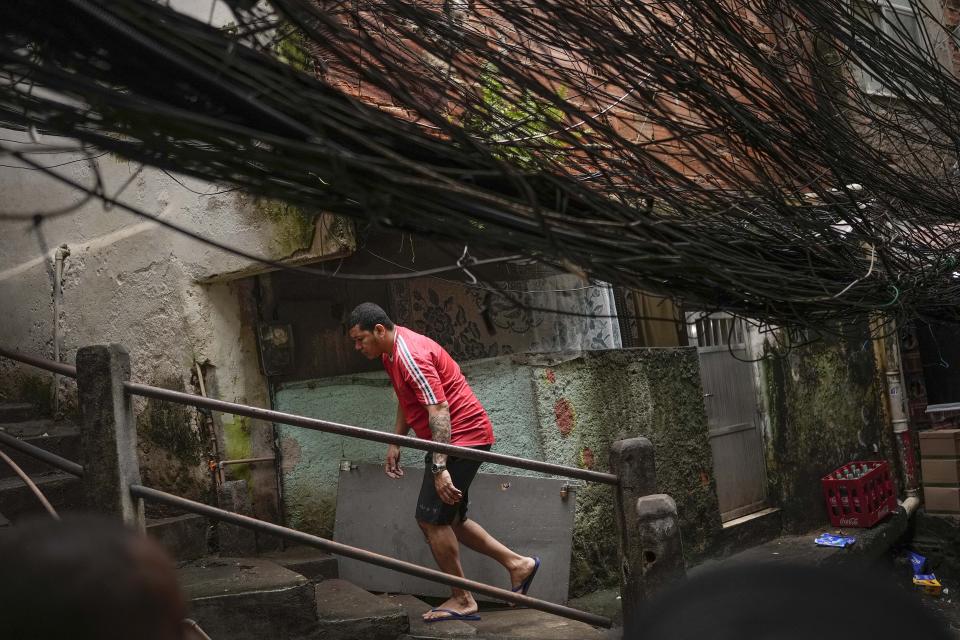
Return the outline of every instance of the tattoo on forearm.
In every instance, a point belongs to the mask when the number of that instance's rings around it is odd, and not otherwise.
[[[443,411],[429,417],[428,424],[435,442],[449,443],[451,435],[451,419],[448,411]],[[439,452],[433,452],[433,464],[444,464],[447,459],[447,455]]]

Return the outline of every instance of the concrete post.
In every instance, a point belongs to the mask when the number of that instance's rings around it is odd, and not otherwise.
[[[638,628],[638,619],[643,603],[666,584],[684,575],[685,570],[675,502],[666,494],[656,494],[656,477],[653,445],[647,438],[634,438],[615,442],[611,447],[610,470],[620,478],[615,505],[619,534],[621,603],[624,621],[624,638],[640,637],[642,630]]]
[[[86,507],[91,510],[120,517],[126,525],[145,531],[142,501],[131,499],[128,486],[141,483],[137,453],[137,436],[131,400],[124,390],[123,384],[130,379],[130,362],[128,353],[120,344],[87,346],[79,350],[76,357],[78,398],[79,398],[81,455],[84,466],[83,487]]]

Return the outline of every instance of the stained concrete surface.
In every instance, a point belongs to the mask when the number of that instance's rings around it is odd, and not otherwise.
[[[313,586],[306,578],[266,560],[254,558],[208,558],[177,569],[181,588],[187,597],[190,614],[212,638],[230,638],[234,640],[258,640],[264,638],[279,640],[303,640],[316,637],[317,623]]]
[[[178,561],[192,561],[203,557],[209,553],[208,538],[212,524],[206,517],[194,514],[187,514],[172,517],[147,521],[146,527],[147,535],[156,540]]]
[[[844,534],[856,538],[856,543],[850,547],[842,548],[817,546],[813,539],[821,533],[833,533],[837,529],[826,524],[806,534],[780,537],[724,558],[712,559],[690,569],[687,575],[695,575],[700,572],[740,564],[792,563],[821,566],[859,565],[880,559],[904,537],[908,529],[909,519],[901,508],[870,529],[845,529]]]
[[[280,550],[276,550],[263,554],[262,557],[266,558],[289,570],[302,575],[312,582],[318,582],[325,579],[339,578],[339,562],[337,557],[312,547],[300,546],[295,546]]]
[[[596,628],[586,624],[532,609],[514,609],[512,610],[491,610],[481,612],[481,620],[468,622],[476,629],[478,638],[495,638],[499,640],[603,640],[611,637],[611,631]]]
[[[384,594],[380,597],[392,604],[400,607],[409,618],[409,630],[407,636],[410,640],[417,640],[470,639],[478,636],[475,628],[466,622],[453,620],[440,623],[428,623],[423,620],[422,614],[433,608],[429,604],[411,595],[399,594]]]
[[[379,598],[345,580],[331,579],[319,583],[315,586],[317,611],[319,620],[319,636],[325,640],[393,640],[410,629],[406,613],[398,604]]]

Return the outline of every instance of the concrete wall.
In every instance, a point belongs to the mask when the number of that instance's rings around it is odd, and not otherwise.
[[[865,323],[843,327],[843,337],[822,336],[816,343],[783,350],[767,345],[767,357],[760,364],[764,384],[767,470],[771,499],[781,509],[784,531],[801,534],[823,525],[827,517],[821,490],[820,478],[846,462],[861,459],[887,459],[895,470],[895,450],[889,430],[884,426],[882,372],[877,371],[874,354],[874,345]]]
[[[712,546],[720,529],[695,350],[685,349],[636,349],[579,353],[508,356],[462,363],[462,369],[494,422],[497,452],[606,471],[610,443],[619,438],[644,435],[656,445],[659,489],[676,497],[688,552],[693,560]],[[385,446],[278,425],[283,461],[284,505],[289,526],[328,535],[332,532],[339,461],[382,462]],[[384,373],[369,373],[282,385],[275,393],[276,409],[385,431],[392,428],[396,400]],[[577,487],[577,513],[571,581],[572,595],[617,582],[616,540],[612,509],[612,489],[601,486]],[[404,465],[422,465],[423,453],[406,449],[402,458]],[[483,470],[496,473],[531,473],[487,464]]]
[[[116,208],[107,210],[92,200],[68,215],[47,219],[36,229],[29,220],[0,220],[0,297],[5,303],[0,319],[0,341],[4,346],[50,358],[53,354],[53,257],[56,246],[66,243],[70,250],[63,276],[63,304],[56,322],[62,346],[62,361],[72,362],[78,346],[117,341],[130,351],[134,381],[199,392],[194,365],[202,364],[209,393],[226,400],[269,406],[268,386],[259,371],[254,329],[257,302],[254,280],[238,278],[264,269],[259,264],[227,253]],[[94,161],[109,195],[126,186],[118,198],[151,214],[260,256],[276,260],[308,260],[345,251],[350,242],[346,227],[329,225],[317,215],[261,201],[194,180],[167,176],[105,154]],[[137,401],[143,476],[148,484],[198,498],[211,487],[204,460],[211,452],[193,411],[156,402]],[[78,194],[38,172],[19,168],[1,168],[0,181],[4,212],[40,213],[80,201]],[[217,415],[222,456],[272,453],[271,427]],[[28,399],[49,407],[49,375],[0,359],[0,388],[8,400]],[[37,155],[47,165],[64,165],[57,170],[83,184],[94,185],[95,168],[76,154]],[[61,394],[64,413],[71,414],[76,395],[65,380]],[[265,467],[261,478],[267,496],[274,496],[273,472]],[[4,131],[3,138],[27,142],[22,134]],[[66,140],[44,139],[50,144],[71,144]],[[258,513],[268,517],[275,507]]]

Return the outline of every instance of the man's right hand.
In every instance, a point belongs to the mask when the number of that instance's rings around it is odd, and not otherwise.
[[[386,458],[385,469],[385,473],[390,477],[394,479],[400,479],[404,474],[400,464],[400,448],[396,445],[389,445]]]

